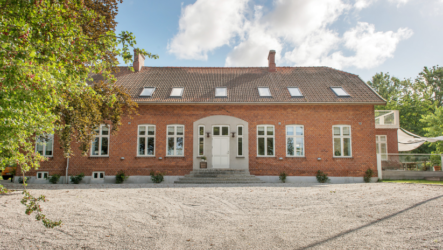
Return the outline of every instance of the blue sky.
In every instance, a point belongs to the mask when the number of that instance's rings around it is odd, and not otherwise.
[[[401,78],[415,78],[424,66],[442,65],[443,45],[443,34],[441,26],[443,22],[443,0],[277,0],[273,1],[259,0],[223,0],[171,1],[125,0],[119,7],[117,32],[130,30],[136,36],[137,46],[160,56],[157,60],[146,60],[144,66],[186,66],[209,67],[237,66],[244,67],[266,66],[268,50],[273,49],[277,51],[276,66],[328,66],[360,75],[363,80],[368,81],[377,72],[388,72],[392,75]]]

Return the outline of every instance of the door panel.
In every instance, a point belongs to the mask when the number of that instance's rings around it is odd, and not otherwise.
[[[218,137],[213,137],[213,157],[212,155],[213,168],[229,168],[229,137],[224,137],[216,138]]]

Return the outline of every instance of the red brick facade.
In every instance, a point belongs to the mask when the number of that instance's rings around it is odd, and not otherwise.
[[[394,153],[398,153],[398,142],[397,129],[376,129],[376,135],[386,135],[387,137],[387,149],[389,154]]]
[[[331,176],[363,176],[364,171],[370,168],[376,173],[376,169],[374,109],[373,105],[140,105],[139,114],[131,119],[127,118],[123,119],[121,128],[117,135],[110,135],[109,157],[81,157],[76,143],[72,144],[75,154],[70,160],[69,167],[69,175],[75,175],[83,172],[86,176],[91,175],[92,171],[105,171],[105,175],[114,175],[121,169],[131,176],[140,175],[149,175],[150,170],[158,170],[163,172],[167,175],[184,175],[192,171],[193,155],[193,122],[202,118],[214,115],[226,115],[243,119],[249,123],[249,172],[254,175],[278,175],[284,171],[291,176],[314,176],[319,169]],[[304,125],[305,133],[305,158],[286,158],[285,131],[285,125],[296,124]],[[351,125],[352,141],[352,158],[333,158],[333,149],[332,126],[337,124]],[[139,124],[156,124],[155,151],[155,157],[136,157],[137,137],[137,129]],[[168,124],[181,124],[185,125],[184,157],[166,157],[166,128]],[[270,124],[275,126],[275,157],[256,157],[256,151],[257,144],[256,129],[259,124]],[[54,157],[42,163],[39,171],[49,171],[49,174],[65,174],[66,163],[56,137],[54,144]],[[26,174],[31,176],[35,175],[35,171]],[[388,133],[388,138],[393,137]]]

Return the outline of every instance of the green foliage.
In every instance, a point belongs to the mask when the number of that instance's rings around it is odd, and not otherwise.
[[[53,228],[57,226],[61,226],[62,221],[52,221],[46,218],[46,217],[42,212],[41,206],[39,204],[40,201],[46,202],[46,198],[42,195],[38,198],[33,197],[27,190],[23,191],[24,196],[21,201],[22,204],[26,206],[26,211],[24,212],[28,215],[30,215],[34,212],[36,212],[36,220],[38,221],[42,220],[43,223],[45,227],[49,228]]]
[[[60,178],[60,175],[56,174],[52,175],[51,177],[47,177],[46,179],[53,184],[57,184]]]
[[[206,161],[208,159],[204,156],[202,156],[200,157],[202,161]]]
[[[364,182],[369,183],[371,180],[372,175],[373,177],[373,169],[372,171],[369,167],[365,172],[363,177],[364,181]]]
[[[279,178],[282,183],[285,183],[286,181],[287,174],[285,172],[281,172],[283,173],[280,173]]]
[[[164,175],[163,173],[151,171],[150,174],[152,182],[157,183],[161,183],[164,179]]]
[[[7,194],[11,192],[11,191],[1,185],[0,186],[0,194]]]
[[[327,175],[328,174],[321,172],[323,171],[318,170],[316,176],[318,182],[320,183],[324,183],[329,181],[330,180]]]
[[[121,170],[117,173],[116,178],[116,183],[118,184],[123,183],[127,178],[128,180],[129,175],[125,175],[125,172],[122,170]]]
[[[23,184],[24,182],[23,183],[23,179],[24,178],[20,177],[19,176],[18,183]],[[30,177],[24,177],[25,181],[25,183],[28,183],[30,179]]]
[[[79,184],[82,180],[85,175],[83,174],[85,173],[82,173],[76,176],[71,176],[70,178],[71,182],[73,182],[75,184]]]

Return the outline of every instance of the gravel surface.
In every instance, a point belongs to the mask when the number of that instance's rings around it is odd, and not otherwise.
[[[128,185],[28,185],[32,195],[46,194],[48,201],[41,206],[49,219],[60,219],[64,222],[61,228],[47,229],[32,216],[24,215],[25,208],[20,202],[22,192],[16,191],[8,195],[0,195],[0,249],[308,249],[443,249],[443,186],[414,184],[373,183],[369,184],[288,184],[230,185],[180,185],[164,184]],[[7,188],[20,189],[21,185],[2,182]]]

